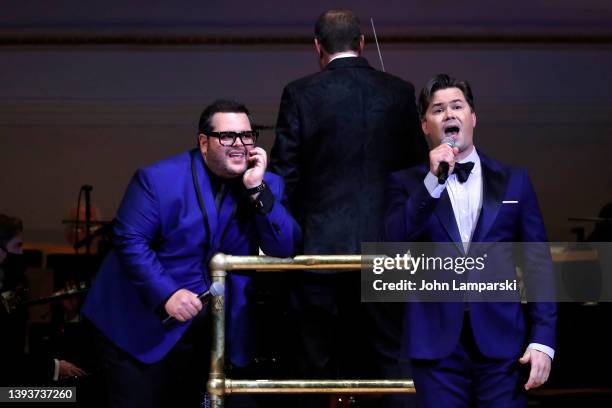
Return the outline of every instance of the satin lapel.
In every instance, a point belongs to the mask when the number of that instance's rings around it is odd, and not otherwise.
[[[497,216],[507,187],[507,175],[497,166],[488,159],[481,155],[481,160],[483,183],[483,198],[482,209],[477,224],[472,241],[477,242],[484,242]]]
[[[197,165],[196,168],[196,175],[197,179],[193,182],[198,182],[204,207],[210,235],[207,239],[211,244],[211,248],[218,228],[218,216],[210,183],[210,180],[206,171],[203,159],[199,151],[194,152]]]
[[[436,215],[444,227],[452,241],[454,242],[459,250],[464,254],[464,249],[461,243],[460,235],[450,199],[446,188],[440,197],[440,201],[437,206],[435,212]]]

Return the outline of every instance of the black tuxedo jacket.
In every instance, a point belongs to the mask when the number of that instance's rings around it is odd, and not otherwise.
[[[304,238],[303,252],[307,254],[344,254],[360,252],[360,242],[377,240],[383,214],[383,198],[385,181],[390,172],[424,161],[427,156],[427,146],[421,131],[416,110],[413,85],[397,77],[373,69],[363,57],[335,59],[321,72],[299,79],[286,86],[283,92],[276,129],[276,139],[272,149],[270,170],[284,177],[287,192],[294,215],[303,228]]]

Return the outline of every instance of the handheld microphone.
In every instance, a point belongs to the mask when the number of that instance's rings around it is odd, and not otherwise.
[[[223,295],[225,290],[224,285],[218,282],[213,282],[209,289],[202,293],[197,296],[200,301],[201,301],[203,305],[207,304],[213,296],[218,296]],[[166,326],[173,323],[177,321],[174,317],[169,315],[168,313],[164,313],[164,316],[162,320],[162,325]]]
[[[438,180],[439,184],[444,184],[446,181],[449,175],[449,165],[448,163],[443,161],[439,163]],[[452,148],[456,147],[455,146],[455,140],[451,137],[444,137],[441,142],[441,144],[445,144]]]

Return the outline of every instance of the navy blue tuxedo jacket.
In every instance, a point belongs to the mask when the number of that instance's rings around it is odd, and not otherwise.
[[[158,314],[168,298],[178,289],[185,288],[196,293],[203,293],[209,287],[208,262],[214,253],[219,252],[235,255],[254,255],[259,247],[268,255],[282,257],[293,256],[301,237],[300,228],[284,207],[284,185],[281,177],[267,172],[264,178],[276,200],[268,215],[259,214],[234,191],[226,195],[217,212],[209,178],[201,154],[196,149],[176,156],[139,170],[130,182],[116,217],[114,249],[105,260],[83,307],[83,313],[107,337],[116,345],[143,362],[148,363],[159,361],[177,342],[189,326],[189,322],[163,327]],[[226,287],[226,298],[229,302],[227,327],[230,355],[235,364],[244,365],[248,362],[249,336],[245,289],[251,277],[236,273],[229,276]],[[207,229],[199,205],[192,174],[193,159],[207,217]]]
[[[482,167],[483,187],[482,207],[472,241],[485,243],[514,242],[546,243],[547,238],[536,196],[526,171],[506,166],[479,153]],[[455,242],[458,256],[463,250],[459,233],[448,192],[444,190],[439,199],[431,197],[423,181],[429,169],[426,164],[391,174],[386,193],[387,204],[383,231],[383,240],[398,242]],[[526,317],[519,302],[476,302],[469,304],[470,316],[476,342],[481,352],[489,358],[514,358],[521,354],[528,343],[536,342],[554,348],[556,335],[556,304],[549,302],[534,302],[528,304]],[[464,302],[407,302],[402,353],[404,358],[437,359],[446,357],[455,349],[460,337],[465,307]],[[547,286],[552,282],[552,265],[549,251],[546,255],[522,260],[525,268]],[[509,255],[506,268],[502,273],[515,275],[515,263]]]

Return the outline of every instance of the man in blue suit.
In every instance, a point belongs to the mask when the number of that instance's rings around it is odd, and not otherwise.
[[[284,207],[284,186],[281,178],[266,171],[267,153],[255,144],[258,134],[253,128],[249,112],[242,104],[220,100],[204,109],[199,122],[198,148],[139,170],[130,182],[116,217],[114,249],[104,261],[83,308],[83,313],[102,334],[102,355],[110,389],[111,407],[153,407],[175,405],[196,406],[208,373],[206,342],[209,336],[202,304],[196,294],[204,292],[210,284],[208,262],[215,252],[237,255],[257,254],[258,246],[268,255],[283,257],[292,256],[301,239],[300,229]],[[228,280],[226,295],[229,302],[228,331],[230,356],[233,364],[244,367],[249,361],[249,320],[245,291],[250,279],[247,275],[232,274]],[[160,317],[164,312],[180,322],[167,327],[162,325]]]
[[[526,171],[506,166],[485,156],[473,146],[473,131],[476,121],[472,91],[468,83],[440,74],[431,79],[421,91],[418,104],[422,128],[430,141],[429,164],[393,173],[386,192],[387,204],[383,234],[385,241],[408,242],[456,242],[459,256],[469,251],[470,243],[528,242],[545,243],[547,239],[535,193]],[[411,359],[418,403],[425,407],[522,407],[526,405],[525,390],[540,386],[547,380],[554,355],[556,328],[556,305],[552,303],[529,303],[525,314],[519,302],[438,302],[426,303],[408,302],[406,306],[406,316],[402,355]],[[527,259],[526,265],[537,266],[533,273],[546,277],[552,275],[552,264],[548,253],[534,264]],[[448,180],[442,181],[438,177],[443,170],[442,162],[448,163]],[[521,377],[521,364],[530,366],[528,381]]]

